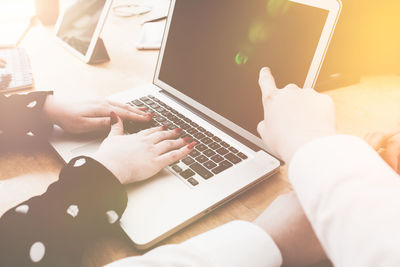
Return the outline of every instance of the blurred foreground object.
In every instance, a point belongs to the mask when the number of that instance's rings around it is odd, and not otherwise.
[[[35,3],[36,15],[43,25],[48,26],[55,25],[57,21],[59,14],[59,0],[35,0]]]

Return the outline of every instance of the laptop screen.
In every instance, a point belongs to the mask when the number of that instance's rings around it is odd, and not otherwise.
[[[64,16],[57,34],[58,37],[82,54],[86,55],[90,44],[106,2],[106,0],[74,0],[65,12]]]
[[[160,68],[158,79],[257,136],[256,126],[263,118],[263,111],[261,97],[261,92],[258,85],[258,77],[260,69],[264,66],[270,67],[275,77],[278,87],[283,87],[291,82],[303,87],[324,27],[329,11],[284,0],[254,0],[250,1],[236,0],[176,0],[174,11]]]

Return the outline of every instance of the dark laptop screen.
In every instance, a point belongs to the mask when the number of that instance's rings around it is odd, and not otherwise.
[[[305,81],[329,11],[283,0],[177,0],[160,69],[159,79],[179,91],[195,100],[257,136],[256,125],[263,117],[263,111],[261,101],[261,94],[258,84],[258,77],[261,67],[268,66],[272,69],[278,86],[282,87],[289,83],[294,83],[302,87]]]

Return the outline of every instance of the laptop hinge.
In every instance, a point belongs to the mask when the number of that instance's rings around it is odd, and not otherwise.
[[[161,89],[160,93],[161,93],[180,105],[194,113],[196,115],[207,121],[209,123],[218,128],[238,141],[244,145],[252,149],[252,150],[256,152],[262,150],[263,150],[269,154],[268,152],[239,135],[225,126],[213,119],[203,113],[190,105],[187,104],[182,101],[178,98],[166,91],[160,88]]]

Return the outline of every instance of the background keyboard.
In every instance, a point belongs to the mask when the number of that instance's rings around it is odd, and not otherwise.
[[[136,133],[142,130],[163,125],[167,126],[171,130],[177,128],[183,129],[180,138],[190,137],[198,144],[188,157],[171,165],[170,168],[176,173],[186,180],[191,185],[196,187],[199,183],[199,177],[205,180],[207,180],[248,158],[248,156],[243,153],[206,129],[194,122],[160,100],[150,94],[149,96],[134,100],[128,104],[139,107],[147,108],[147,112],[154,114],[153,120],[145,123],[131,122],[124,122],[125,130],[128,134]]]
[[[0,69],[0,91],[1,93],[19,90],[24,90],[29,89],[33,87],[33,79],[32,72],[28,56],[26,52],[23,48],[7,48],[5,49],[0,49],[0,58],[4,59],[7,63],[6,68],[4,69]]]

